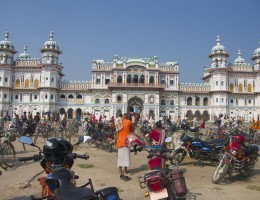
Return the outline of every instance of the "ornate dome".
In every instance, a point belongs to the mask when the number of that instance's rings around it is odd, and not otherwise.
[[[241,57],[241,52],[242,51],[238,50],[238,56],[234,61],[235,64],[245,64],[245,60]]]
[[[58,44],[53,39],[54,32],[52,31],[50,32],[50,36],[49,40],[46,41],[43,46],[43,49],[54,49],[59,50]]]
[[[9,49],[13,51],[15,51],[14,47],[10,40],[9,39],[9,33],[7,30],[5,33],[5,39],[1,41],[0,42],[0,48],[4,48]]]
[[[254,51],[254,56],[260,55],[260,47],[258,48]],[[259,39],[259,43],[260,45],[260,41]]]
[[[214,47],[213,47],[211,52],[218,51],[226,51],[225,47],[224,46],[220,44],[220,36],[217,36],[217,41],[216,39],[217,43]]]
[[[29,59],[30,57],[30,56],[27,52],[27,47],[28,46],[24,45],[24,52],[19,55],[19,59]]]

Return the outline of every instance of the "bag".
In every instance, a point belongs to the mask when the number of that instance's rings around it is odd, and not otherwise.
[[[187,193],[187,189],[185,179],[183,175],[183,172],[179,170],[173,170],[171,173],[173,181],[174,189],[175,187],[175,192],[177,196],[185,196]]]

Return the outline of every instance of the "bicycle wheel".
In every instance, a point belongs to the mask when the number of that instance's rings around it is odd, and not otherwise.
[[[15,165],[16,161],[16,154],[15,149],[11,142],[5,141],[2,145],[2,155],[1,155],[3,163],[8,167],[13,167]]]
[[[96,141],[92,138],[88,140],[87,141],[88,145],[93,148],[97,147],[96,146]]]
[[[41,131],[37,130],[35,135],[34,138],[34,143],[35,145],[39,136],[40,132]]]
[[[103,145],[103,147],[102,147],[105,151],[110,152],[112,151],[112,144],[110,144],[110,142],[106,140],[104,140]]]

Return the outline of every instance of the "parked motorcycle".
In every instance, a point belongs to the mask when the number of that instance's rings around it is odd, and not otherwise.
[[[20,162],[33,160],[34,161],[41,161],[41,166],[45,169],[47,176],[40,179],[43,187],[42,190],[42,197],[38,198],[31,196],[31,200],[49,199],[52,200],[102,200],[119,200],[118,189],[115,187],[110,187],[99,190],[95,192],[92,183],[91,179],[84,185],[78,188],[75,184],[75,178],[79,178],[73,173],[75,172],[71,169],[73,165],[74,159],[79,158],[87,160],[90,157],[87,155],[80,155],[73,152],[73,147],[67,140],[60,138],[51,138],[46,141],[43,147],[43,152],[39,147],[34,144],[31,138],[26,136],[22,136],[19,140],[21,143],[26,144],[37,147],[39,149],[39,153],[33,156],[19,159]],[[85,138],[82,136],[74,146],[79,144],[85,142]],[[88,184],[91,188],[87,188]]]
[[[223,139],[219,139],[208,142],[202,141],[201,139],[193,138],[184,133],[180,138],[179,143],[181,147],[172,152],[172,162],[174,162],[170,164],[177,164],[177,165],[181,164],[187,154],[189,155],[189,157],[193,158],[199,161],[202,166],[202,160],[206,160],[210,161],[214,164],[218,163],[221,158],[221,155],[224,153],[225,149],[229,143],[229,140]]]
[[[146,157],[149,159],[148,162],[149,171],[143,176],[138,176],[138,180],[141,188],[147,187],[149,191],[144,195],[150,197],[150,200],[167,199],[173,200],[174,199],[184,197],[187,193],[187,189],[185,179],[182,171],[178,170],[177,167],[172,165],[168,167],[165,165],[165,161],[169,159],[168,154],[169,150],[168,150],[163,146],[147,146],[143,147],[148,151],[149,155]],[[166,142],[171,142],[169,141],[173,138],[170,137],[166,138]]]
[[[259,155],[258,154],[259,149],[258,146],[254,145],[248,146],[244,146],[245,138],[243,135],[236,135],[238,136],[234,136],[233,140],[231,142],[228,146],[225,153],[222,158],[213,175],[212,180],[213,183],[216,184],[220,183],[224,178],[227,175],[231,175],[233,171],[234,171],[240,175],[242,179],[247,176],[249,175],[257,161]]]

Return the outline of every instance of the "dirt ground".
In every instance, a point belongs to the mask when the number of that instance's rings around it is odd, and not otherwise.
[[[129,170],[129,175],[132,179],[126,182],[120,179],[118,171],[116,167],[117,161],[117,153],[115,149],[110,153],[90,147],[86,144],[82,144],[75,152],[83,154],[85,153],[89,155],[90,159],[86,161],[79,159],[75,160],[73,168],[76,174],[80,177],[77,181],[77,185],[83,185],[90,178],[92,179],[95,190],[111,186],[116,186],[119,190],[120,197],[124,200],[134,200],[149,199],[149,197],[144,198],[144,194],[148,189],[141,189],[137,180],[137,175],[143,175],[147,170],[147,154],[145,151],[132,156],[132,164]],[[223,183],[216,185],[212,184],[211,180],[215,167],[211,166],[207,163],[202,167],[195,165],[196,161],[189,158],[185,158],[185,163],[178,168],[185,172],[184,174],[189,192],[186,198],[188,200],[229,200],[233,199],[240,200],[246,199],[251,200],[260,200],[260,160],[255,167],[251,177],[246,180],[242,181],[236,176],[229,182]],[[0,177],[0,199],[3,200],[12,200],[10,199],[21,200],[27,199],[30,194],[39,195],[41,190],[39,182],[37,180],[38,177],[45,176],[39,163],[40,162],[29,162],[25,163],[18,163],[16,168],[5,171],[3,173]],[[26,145],[26,152],[23,151],[22,145],[17,140],[14,144],[17,152],[17,157],[24,157],[32,155],[38,152],[37,148]],[[43,143],[42,139],[36,144],[42,147]]]

